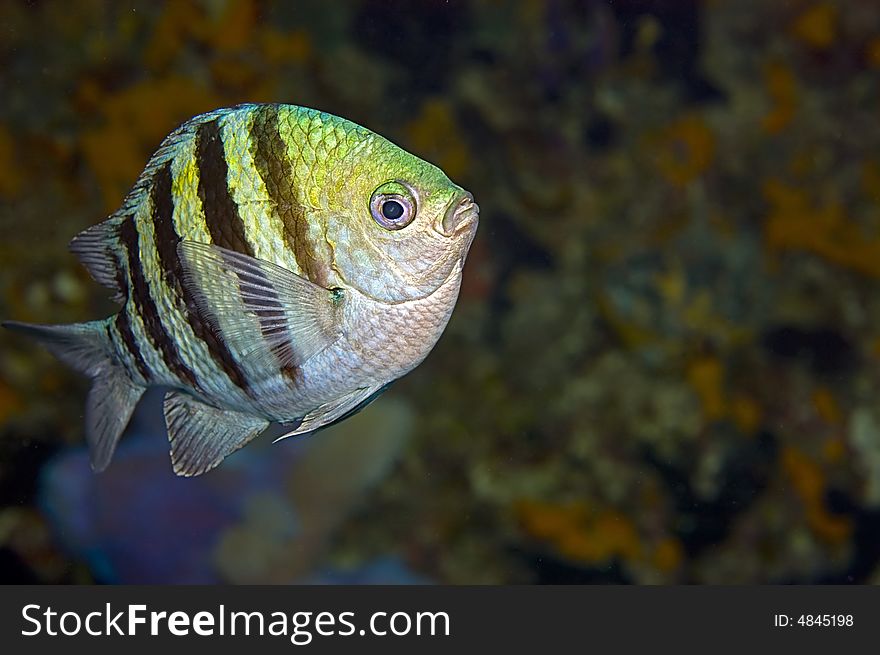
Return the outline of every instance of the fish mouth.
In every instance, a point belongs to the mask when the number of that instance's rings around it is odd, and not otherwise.
[[[474,228],[478,221],[479,213],[479,207],[474,201],[472,194],[468,192],[464,192],[459,198],[457,202],[453,201],[447,210],[441,222],[439,231],[446,237],[452,238],[464,232]]]

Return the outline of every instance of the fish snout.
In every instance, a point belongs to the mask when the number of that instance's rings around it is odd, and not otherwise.
[[[445,236],[451,237],[477,223],[479,212],[479,206],[474,202],[473,195],[468,192],[464,192],[457,201],[453,201],[448,208],[442,221],[442,231]]]

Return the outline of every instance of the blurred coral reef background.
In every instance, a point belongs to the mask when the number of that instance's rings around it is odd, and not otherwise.
[[[467,266],[460,304],[433,355],[363,414],[311,439],[251,446],[199,481],[171,476],[157,402],[147,401],[107,474],[91,475],[81,445],[85,383],[31,343],[0,333],[0,580],[7,582],[190,582],[701,583],[808,582],[880,583],[880,4],[851,0],[734,0],[360,1],[185,0],[172,2],[41,2],[0,3],[0,316],[53,324],[109,315],[115,308],[65,248],[70,237],[114,211],[162,137],[192,114],[245,101],[282,101],[314,107],[355,120],[436,164],[477,197],[483,220]]]

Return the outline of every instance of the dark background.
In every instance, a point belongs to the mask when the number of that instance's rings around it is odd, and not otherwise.
[[[639,0],[274,2],[254,0],[186,0],[179,2],[2,2],[0,14],[0,317],[56,324],[105,316],[115,309],[65,248],[70,236],[112,213],[163,136],[192,114],[245,101],[284,101],[318,108],[356,121],[439,166],[473,194],[483,210],[458,306],[446,333],[428,360],[361,415],[310,440],[249,446],[204,479],[173,479],[155,398],[148,399],[107,474],[90,474],[80,443],[85,383],[33,344],[0,333],[0,580],[43,582],[633,582],[638,583],[879,582],[880,571],[880,4],[863,2],[729,0],[657,2]]]

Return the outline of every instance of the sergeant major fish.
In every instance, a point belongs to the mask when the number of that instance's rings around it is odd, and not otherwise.
[[[184,476],[202,475],[275,422],[291,426],[288,436],[306,433],[338,421],[365,405],[389,383],[413,369],[429,354],[448,322],[460,289],[462,268],[478,224],[478,208],[469,194],[436,168],[359,125],[329,114],[293,105],[249,104],[198,115],[167,136],[116,213],[76,236],[69,245],[97,282],[111,289],[122,310],[107,319],[67,325],[4,324],[39,339],[64,362],[93,379],[84,416],[93,469],[101,471],[109,464],[117,443],[145,389],[165,386],[164,411],[174,472]]]

